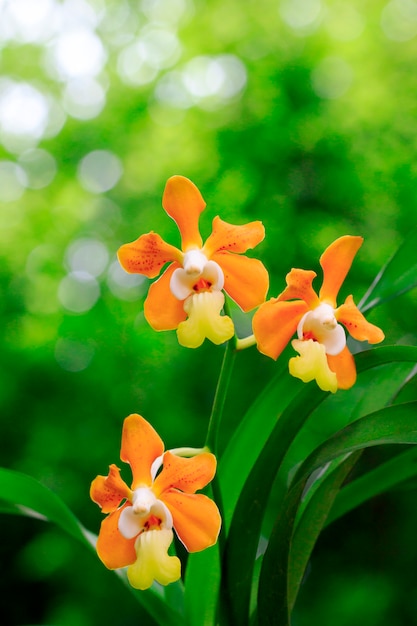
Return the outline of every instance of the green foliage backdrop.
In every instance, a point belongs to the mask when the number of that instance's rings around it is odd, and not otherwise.
[[[417,221],[417,72],[417,4],[409,0],[240,0],[79,0],[30,2],[5,0],[0,1],[0,240],[0,348],[1,466],[29,474],[58,494],[89,529],[96,531],[102,516],[88,497],[90,481],[118,459],[122,418],[139,411],[154,425],[168,446],[202,446],[224,349],[206,343],[198,352],[180,347],[173,332],[156,334],[147,326],[142,313],[148,282],[126,277],[118,266],[115,253],[121,244],[153,229],[175,245],[179,243],[175,226],[160,207],[165,180],[174,173],[189,177],[199,188],[209,207],[202,217],[202,234],[207,235],[214,215],[236,224],[261,219],[268,234],[257,250],[271,274],[270,296],[283,290],[285,275],[293,266],[318,269],[318,256],[333,239],[346,233],[366,238],[341,293],[360,297]],[[396,626],[417,624],[416,575],[417,564],[415,483],[378,498],[331,525],[318,541],[293,624]],[[44,521],[1,515],[2,609],[7,626],[41,623],[59,626],[138,623],[138,607],[126,590],[122,606],[115,576],[104,569],[96,557]],[[417,299],[413,290],[369,313],[369,321],[384,328],[387,344],[416,344]],[[230,435],[246,410],[238,385],[251,383],[253,394],[276,372],[277,364],[251,350],[251,360],[242,355],[234,394],[228,407]],[[390,450],[367,452],[360,462],[370,468]],[[405,400],[417,399],[416,379],[402,391]],[[5,602],[16,594],[26,602]],[[314,432],[319,442],[328,431]]]

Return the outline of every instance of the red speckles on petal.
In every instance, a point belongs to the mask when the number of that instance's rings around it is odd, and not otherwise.
[[[158,234],[151,232],[140,237],[134,242],[128,244],[124,244],[118,251],[118,256],[120,263],[125,270],[130,273],[138,273],[151,278],[158,276],[163,266],[168,262],[176,260],[181,261],[183,256],[180,250],[164,241]]]

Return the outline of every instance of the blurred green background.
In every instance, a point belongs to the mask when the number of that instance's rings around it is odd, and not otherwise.
[[[366,238],[340,295],[354,294],[358,302],[379,270],[417,222],[417,1],[403,0],[0,0],[0,165],[1,465],[30,474],[55,491],[89,529],[97,533],[102,515],[87,494],[91,480],[119,458],[121,423],[130,412],[141,412],[161,434],[167,446],[202,445],[224,348],[206,344],[196,352],[179,347],[174,332],[155,333],[146,325],[142,311],[149,281],[123,273],[115,257],[119,245],[153,229],[174,244],[180,243],[176,227],[160,207],[165,180],[174,173],[188,176],[200,189],[209,206],[201,218],[202,235],[207,237],[214,215],[238,224],[261,218],[268,235],[252,254],[263,260],[271,274],[271,297],[283,289],[285,275],[293,265],[318,270],[318,259],[325,247],[341,234],[361,235]],[[294,619],[294,625],[399,626],[417,624],[417,513],[415,485],[362,507],[327,529],[319,541]],[[95,557],[51,525],[31,519],[0,516],[2,621],[5,626],[36,624],[62,626],[137,625],[139,608],[129,594]],[[369,320],[384,327],[387,343],[416,344],[417,298],[414,290],[370,313]],[[278,365],[251,349],[241,356],[230,411],[230,433],[250,400]],[[242,398],[242,378],[253,383]]]

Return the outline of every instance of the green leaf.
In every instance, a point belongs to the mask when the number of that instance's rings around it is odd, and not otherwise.
[[[95,552],[96,537],[84,527],[61,499],[53,492],[32,477],[9,469],[0,468],[0,498],[5,504],[2,511],[9,513],[18,513],[43,519],[57,524],[60,528]],[[128,582],[124,570],[115,570],[116,575],[121,578],[138,601],[158,623],[168,626],[183,626],[183,619],[168,607],[164,599],[164,591],[159,592],[158,588],[152,588],[146,591],[139,592],[131,587]]]
[[[291,378],[284,378],[279,374],[249,410],[242,426],[237,432],[221,459],[219,474],[221,480],[222,498],[226,513],[226,522],[232,511],[233,515],[225,550],[226,574],[224,583],[232,622],[239,626],[247,624],[253,569],[263,519],[272,485],[290,446],[313,411],[328,395],[320,390],[315,384],[305,385]],[[373,348],[356,356],[358,374],[369,369],[393,362],[402,361],[415,363],[417,359],[417,348],[408,346]],[[262,447],[266,433],[270,428],[270,436]],[[287,396],[285,387],[292,390]]]
[[[362,299],[358,306],[364,312],[409,290],[417,286],[417,257],[416,253],[417,245],[417,229],[414,229],[381,270]]]
[[[298,515],[291,548],[288,577],[288,602],[290,611],[293,606],[309,560],[315,544],[326,522],[328,515],[342,484],[362,453],[356,452],[336,463],[334,468],[327,469],[323,477],[317,481],[306,503]]]
[[[325,525],[329,524],[363,503],[373,497],[389,490],[408,480],[417,477],[417,448],[414,447],[397,455],[393,458],[383,463],[379,466],[356,479],[341,489],[330,512]]]
[[[189,555],[187,565],[185,583],[185,600],[186,622],[189,626],[215,626],[217,617],[218,601],[220,585],[220,557],[218,544],[203,551]]]
[[[262,624],[266,626],[285,626],[289,624],[288,581],[289,558],[296,514],[308,479],[313,471],[340,456],[372,446],[387,444],[417,444],[417,402],[390,406],[355,421],[329,439],[316,449],[299,468],[292,485],[284,500],[264,556],[260,579],[258,601],[258,610],[262,618]]]

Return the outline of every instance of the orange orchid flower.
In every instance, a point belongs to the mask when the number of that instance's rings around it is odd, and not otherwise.
[[[203,245],[198,225],[200,215],[206,205],[197,187],[184,176],[173,176],[167,182],[163,196],[162,205],[169,216],[177,223],[181,236],[181,250],[167,243],[157,234],[152,232],[140,236],[136,241],[121,246],[118,252],[119,262],[128,273],[138,273],[151,278],[158,276],[166,263],[170,263],[159,279],[151,285],[144,307],[145,317],[152,328],[159,331],[177,329],[178,342],[183,346],[196,348],[207,338],[218,345],[234,336],[234,325],[229,317],[221,314],[224,303],[223,289],[246,313],[265,301],[269,283],[268,273],[261,261],[241,255],[264,239],[264,228],[260,220],[239,226],[222,221],[218,216],[213,219],[212,232]]]
[[[201,452],[188,459],[169,451],[164,452],[164,444],[152,426],[141,415],[133,414],[124,420],[121,450],[121,460],[129,464],[133,475],[131,488],[124,482],[116,465],[110,465],[108,476],[98,476],[93,480],[90,491],[91,498],[108,515],[102,522],[97,544],[97,552],[103,563],[110,569],[127,568],[127,575],[131,586],[143,590],[149,588],[154,580],[164,585],[179,580],[181,573],[181,563],[177,557],[168,555],[167,551],[173,540],[173,528],[188,552],[200,551],[216,543],[221,523],[220,515],[215,503],[205,495],[194,493],[211,482],[216,470],[216,457],[208,452]]]
[[[338,388],[348,389],[356,382],[356,369],[354,359],[346,345],[346,335],[342,323],[353,338],[360,341],[367,341],[373,344],[381,342],[384,338],[384,333],[378,327],[367,322],[356,306],[351,295],[338,308],[336,302],[339,290],[363,241],[363,237],[353,236],[342,236],[332,243],[321,256],[320,263],[323,270],[323,283],[318,296],[311,284],[317,273],[295,268],[286,276],[287,288],[276,298],[272,298],[258,309],[253,318],[253,330],[260,352],[276,360],[296,332],[298,337],[292,341],[292,346],[301,355],[290,359],[289,364],[290,373],[307,383],[315,379],[320,388],[334,393]]]

